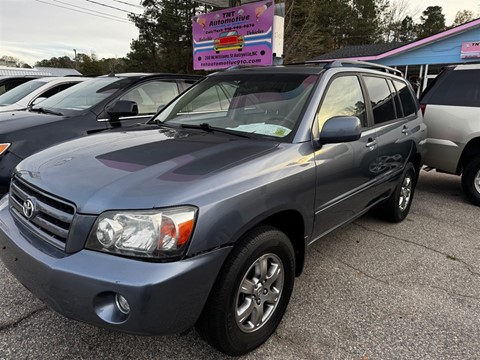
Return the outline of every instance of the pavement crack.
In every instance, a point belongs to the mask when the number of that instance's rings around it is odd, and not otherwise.
[[[30,312],[12,322],[5,324],[0,326],[0,332],[8,330],[17,326],[24,321],[34,316],[39,313],[44,311],[48,309],[47,306],[43,306]]]
[[[337,258],[333,258],[338,262],[339,262],[344,265],[351,269],[355,270],[356,272],[360,273],[368,278],[384,284],[389,285],[389,283],[388,282],[377,278],[351,265]]]
[[[443,291],[450,295],[463,298],[469,299],[480,300],[480,298],[475,296],[462,294],[446,289],[438,286],[432,285],[430,287]]]
[[[384,284],[389,285],[389,284],[387,281],[379,279],[378,278],[367,273],[362,270],[355,267],[337,258],[333,257],[334,260],[359,273],[373,280],[380,282]],[[320,251],[314,247],[312,249],[318,253],[322,254],[321,251]]]
[[[390,238],[411,244],[444,256],[452,261],[456,261],[460,263],[473,275],[480,277],[480,273],[476,272],[473,267],[473,266],[469,264],[465,261],[457,257],[435,249],[425,245],[406,239],[402,238],[382,232],[377,230],[371,229],[357,222],[353,222],[353,224],[365,230],[366,231],[375,233]]]

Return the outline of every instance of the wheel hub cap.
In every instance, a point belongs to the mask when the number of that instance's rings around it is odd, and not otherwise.
[[[245,274],[237,292],[236,297],[235,319],[237,324],[242,331],[248,333],[254,332],[261,328],[270,318],[273,314],[279,302],[283,290],[284,280],[284,270],[282,261],[277,255],[269,253],[261,256],[252,264]]]

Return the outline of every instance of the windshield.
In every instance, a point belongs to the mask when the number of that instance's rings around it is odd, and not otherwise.
[[[0,96],[0,106],[4,106],[13,104],[19,101],[32,92],[40,87],[46,83],[46,81],[41,79],[36,80],[32,80],[20,85],[5,93]]]
[[[301,74],[266,74],[251,73],[247,74],[224,74],[210,77],[194,86],[182,96],[162,111],[153,121],[187,127],[201,125],[204,130],[208,125],[214,132],[216,128],[236,132],[267,136],[277,138],[285,138],[293,131],[303,115],[304,106],[316,82],[318,75]]]
[[[120,89],[122,89],[132,82],[129,78],[107,77],[103,77],[101,78],[96,78],[82,82],[67,89],[41,102],[38,106],[44,109],[54,109],[54,111],[70,110],[73,111],[83,111],[94,106]]]

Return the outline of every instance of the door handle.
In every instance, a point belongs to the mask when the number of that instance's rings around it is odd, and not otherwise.
[[[376,140],[370,138],[369,140],[368,138],[368,141],[365,146],[371,150],[373,150],[373,149],[377,144]]]
[[[407,131],[409,130],[407,126],[404,126],[402,130],[402,132],[404,135],[408,135],[409,132]]]

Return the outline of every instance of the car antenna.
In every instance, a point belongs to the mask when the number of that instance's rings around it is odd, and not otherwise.
[[[108,75],[108,77],[115,77],[115,74],[113,70],[112,69]]]

